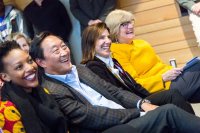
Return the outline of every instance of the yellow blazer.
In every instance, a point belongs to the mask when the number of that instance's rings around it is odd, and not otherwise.
[[[164,64],[161,60],[156,54],[151,45],[143,40],[133,40],[131,44],[124,44],[114,43],[111,45],[111,49],[113,58],[117,59],[124,69],[139,83],[151,93],[152,93],[163,90],[168,90],[171,82],[167,82],[163,83],[162,76],[163,73],[173,68],[169,65]]]

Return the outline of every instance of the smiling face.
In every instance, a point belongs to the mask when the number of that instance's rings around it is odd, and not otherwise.
[[[28,43],[24,37],[21,37],[17,39],[16,42],[20,45],[21,49],[27,52],[28,53],[29,52],[29,48],[30,48]]]
[[[133,39],[135,36],[134,30],[133,21],[129,21],[122,23],[120,26],[119,30],[118,39],[119,43],[125,43],[130,44]]]
[[[95,46],[95,54],[100,56],[103,57],[108,58],[110,55],[110,49],[111,41],[109,35],[110,35],[107,29],[105,29],[99,37],[100,38],[97,38]]]
[[[53,74],[62,75],[67,73],[70,71],[71,71],[72,66],[70,58],[70,51],[69,49],[63,41],[59,38],[55,36],[49,35],[51,36],[46,37],[42,42],[41,47],[43,49],[44,59],[42,59],[36,60],[39,65],[44,68],[45,72],[50,73],[48,74]]]
[[[2,79],[9,82],[10,81],[11,81],[17,85],[22,86],[25,90],[26,91],[31,91],[32,88],[38,86],[37,68],[37,65],[32,59],[27,52],[24,51],[20,49],[13,49],[2,59],[4,60],[2,60],[5,67],[5,68],[4,72],[1,73]]]

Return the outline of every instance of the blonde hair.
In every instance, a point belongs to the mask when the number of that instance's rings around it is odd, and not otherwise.
[[[113,42],[117,42],[117,38],[119,31],[120,25],[125,22],[129,21],[133,21],[135,20],[134,15],[130,12],[124,10],[120,10],[119,9],[115,10],[109,13],[105,20],[106,25],[107,25],[110,30],[110,33],[111,39]]]
[[[12,39],[16,41],[20,38],[24,38],[30,46],[31,39],[27,37],[24,33],[13,33],[12,38]]]

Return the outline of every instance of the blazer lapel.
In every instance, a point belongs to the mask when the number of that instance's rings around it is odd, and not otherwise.
[[[88,104],[90,104],[91,105],[86,98],[85,98],[78,92],[77,91],[67,84],[56,79],[54,79],[45,75],[45,77],[44,75],[45,80],[49,81],[51,83],[55,84],[59,84],[68,89],[69,89],[72,94],[82,102]]]
[[[89,86],[93,89],[98,92],[102,95],[108,99],[113,101],[119,104],[121,104],[118,100],[111,95],[107,90],[104,90],[106,89],[102,87],[101,82],[102,80],[104,81],[103,79],[99,78],[97,75],[87,68],[83,66],[79,65],[78,67],[77,65],[77,69],[80,81],[85,84]],[[110,83],[107,83],[105,80],[106,84],[108,84]]]
[[[119,73],[121,77],[126,85],[127,86],[128,86],[127,88],[132,92],[133,92],[141,97],[145,97],[151,94],[139,84],[129,75],[130,74],[125,71],[124,70],[117,60],[113,58],[114,65],[119,71]]]
[[[126,83],[128,81],[123,81],[126,80],[126,77],[123,76],[122,78],[120,74],[119,76],[121,77],[118,77],[118,75],[114,74],[111,69],[112,68],[110,68],[102,61],[96,57],[95,56],[94,60],[100,62],[98,63],[102,63],[102,65],[106,66],[107,70],[111,73],[110,74],[114,76],[116,80],[120,82],[122,85],[122,86],[126,86],[124,87],[129,88]],[[114,58],[113,62],[115,63],[116,60]],[[118,68],[118,70],[119,70],[119,69]],[[122,68],[122,70],[123,70],[123,69]]]

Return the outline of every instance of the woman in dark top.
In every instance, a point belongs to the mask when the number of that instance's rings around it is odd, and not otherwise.
[[[82,48],[83,58],[81,63],[84,64],[95,73],[108,82],[109,82],[118,87],[120,87],[126,90],[136,94],[141,97],[150,100],[152,104],[159,105],[163,105],[168,103],[172,103],[191,113],[194,113],[192,108],[190,104],[185,101],[185,100],[179,92],[174,90],[166,91],[164,91],[150,95],[146,90],[145,88],[144,88],[139,84],[125,71],[123,69],[120,64],[116,60],[111,58],[111,54],[110,49],[111,41],[109,37],[109,30],[105,23],[98,23],[98,24],[87,27],[84,31],[82,37]]]
[[[66,127],[67,120],[63,115],[55,101],[46,93],[44,88],[40,87],[38,81],[38,68],[36,64],[32,59],[27,52],[23,51],[18,44],[14,41],[6,41],[0,45],[0,77],[5,83],[1,91],[1,95],[2,101],[9,101],[14,104],[21,115],[21,120],[25,131],[21,132],[32,133],[67,133],[67,125]]]

